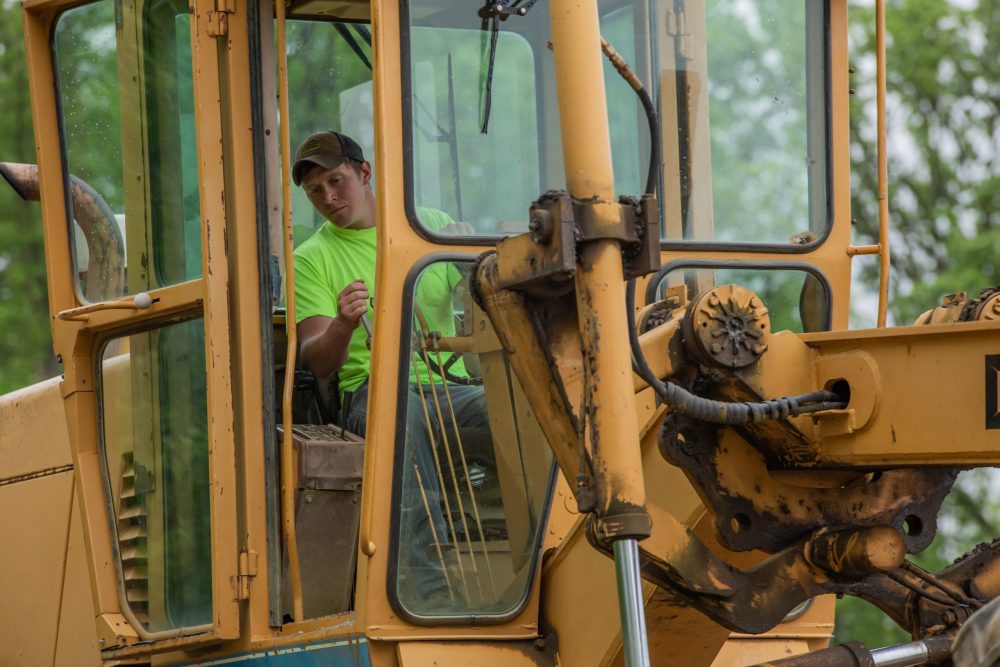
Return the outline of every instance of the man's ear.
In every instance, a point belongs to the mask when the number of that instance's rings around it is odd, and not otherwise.
[[[360,164],[360,171],[361,179],[364,185],[368,185],[370,181],[371,177],[371,164],[367,161],[365,161]]]

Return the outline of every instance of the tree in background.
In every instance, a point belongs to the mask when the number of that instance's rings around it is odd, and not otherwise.
[[[890,314],[896,324],[908,324],[923,312],[939,304],[943,294],[966,291],[971,298],[1000,279],[1000,30],[1000,3],[987,1],[891,0],[887,3],[887,110],[890,214],[892,260]],[[851,109],[852,217],[857,220],[855,243],[876,243],[878,234],[875,110],[874,10],[869,1],[851,7],[850,28],[854,96]],[[1000,509],[995,470],[983,469],[962,473],[941,510],[936,541],[914,559],[928,569],[939,570],[977,544],[998,535]],[[880,612],[861,600],[847,597],[838,604],[837,640],[859,640],[876,647],[910,639]],[[861,263],[861,283],[878,285],[877,263]]]
[[[23,202],[5,182],[0,182],[0,395],[59,373],[59,367],[53,355],[48,317],[48,307],[40,205]],[[21,19],[18,3],[11,0],[0,0],[0,98],[3,102],[4,113],[0,114],[0,161],[34,163],[35,157]]]
[[[891,312],[897,324],[909,324],[922,312],[940,304],[941,295],[965,290],[972,298],[983,288],[996,284],[1000,275],[1000,75],[1000,3],[986,1],[896,0],[887,3],[887,112],[892,261]],[[857,243],[874,243],[877,239],[878,212],[876,177],[874,10],[866,4],[851,8],[852,86],[856,91],[851,112],[852,150],[852,211],[857,223]],[[868,285],[877,282],[877,266],[867,264],[861,274]]]

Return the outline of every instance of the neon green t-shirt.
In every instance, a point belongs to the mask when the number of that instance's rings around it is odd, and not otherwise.
[[[376,283],[377,228],[357,230],[343,229],[327,221],[308,239],[299,246],[294,253],[295,275],[296,322],[300,322],[312,316],[336,317],[338,313],[338,294],[354,280],[363,280],[368,287],[370,295],[374,296]],[[443,337],[456,335],[452,295],[462,276],[452,262],[433,263],[421,273],[416,286],[415,302],[423,314],[431,331],[439,331]],[[353,333],[349,343],[348,358],[339,372],[339,385],[341,392],[354,390],[364,382],[370,371],[370,352],[365,345],[367,334],[363,326],[359,326]],[[439,230],[454,221],[446,214],[433,209],[419,208],[418,214],[422,223],[430,229]],[[410,364],[410,382],[417,382],[418,372],[421,383],[429,383],[427,368],[422,361],[414,363],[412,358],[403,361]],[[462,377],[468,375],[460,359],[449,369],[453,374]],[[371,301],[366,312],[373,327],[377,326]]]

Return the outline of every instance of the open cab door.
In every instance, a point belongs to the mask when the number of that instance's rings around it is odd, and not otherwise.
[[[105,661],[207,644],[239,635],[239,608],[233,586],[240,583],[235,514],[236,496],[226,253],[225,248],[217,42],[213,34],[214,3],[99,0],[91,3],[26,2],[24,12],[38,156],[55,350],[65,367],[62,389],[77,476],[76,492],[88,556],[98,640]]]

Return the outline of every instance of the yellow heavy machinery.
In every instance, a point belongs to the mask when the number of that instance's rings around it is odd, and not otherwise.
[[[850,229],[847,0],[498,0],[481,5],[463,0],[22,0],[38,165],[3,163],[0,172],[24,198],[41,201],[53,341],[64,375],[0,397],[0,665],[570,665],[842,665],[990,664],[989,602],[1000,590],[996,544],[983,546],[940,573],[926,572],[905,558],[927,546],[957,469],[1000,462],[998,296],[949,301],[913,326],[885,328],[889,247],[883,127],[880,137],[881,242],[855,246]],[[356,137],[374,164],[379,236],[367,434],[363,440],[335,426],[337,390],[296,363],[291,247],[322,222],[289,180],[289,147],[309,133],[328,128]],[[406,397],[415,358],[436,371],[424,380],[441,386],[478,385],[489,413],[489,433],[471,433],[445,422],[440,402],[421,404],[433,443],[437,484],[407,475]],[[913,635],[909,645],[829,648],[835,594],[865,597]],[[883,268],[877,329],[847,330],[852,261],[876,254]],[[463,276],[452,298],[455,330],[431,331],[413,303],[440,263]],[[399,509],[415,493],[448,527],[429,544],[408,532]],[[446,599],[430,600],[414,588],[405,553],[427,554],[447,581]],[[444,237],[420,221],[423,208],[442,209],[475,233]],[[884,35],[884,3],[876,0],[877,36]],[[879,52],[879,95],[885,97],[884,56]],[[469,374],[448,371],[460,356]]]

